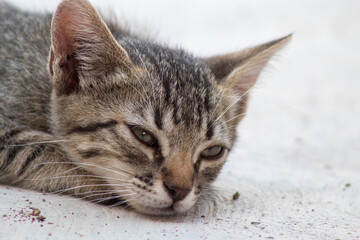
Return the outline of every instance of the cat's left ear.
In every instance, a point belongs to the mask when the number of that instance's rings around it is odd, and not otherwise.
[[[240,108],[239,111],[245,111],[247,97],[247,93],[254,84],[262,71],[271,58],[273,56],[290,41],[292,35],[289,35],[282,38],[271,41],[267,43],[243,50],[242,51],[224,55],[216,56],[204,59],[212,71],[220,87],[224,89],[226,94],[236,97],[239,97],[239,104]]]
[[[49,70],[50,74],[53,78],[53,85],[57,94],[63,94],[67,95],[75,93],[92,85],[97,84],[107,75],[120,71],[121,74],[125,74],[130,71],[131,61],[127,53],[118,43],[113,36],[103,20],[90,3],[86,0],[62,0],[55,12],[52,20],[51,35],[51,47],[49,61]]]

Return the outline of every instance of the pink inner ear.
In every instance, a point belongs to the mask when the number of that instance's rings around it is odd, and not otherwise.
[[[79,89],[78,62],[75,57],[75,49],[73,35],[74,37],[74,23],[72,19],[74,15],[76,8],[75,10],[67,0],[61,2],[56,11],[53,17],[52,24],[52,47],[50,55],[49,68],[50,74],[53,75],[55,70],[54,67],[58,69],[61,73],[59,81],[57,81],[56,86],[58,93],[62,93],[69,94],[73,92],[77,92]]]
[[[262,63],[258,62],[260,63],[250,64],[250,66],[249,67],[245,67],[245,69],[239,73],[239,79],[237,85],[241,91],[247,91],[254,86],[266,63]]]
[[[128,56],[125,50],[121,48],[100,16],[87,0],[62,0],[53,16],[51,33],[52,39],[52,43],[50,59],[50,72],[57,80],[59,92],[67,94],[80,90],[79,80],[82,77],[91,76],[92,78],[101,77],[112,72],[116,69],[122,68],[128,72],[129,61]],[[86,87],[89,82],[86,80],[80,82],[82,87]]]
[[[54,15],[52,25],[52,44],[55,57],[65,56],[73,54],[74,48],[72,45],[73,41],[71,38],[74,32],[72,28],[71,16],[72,14],[70,8],[66,4],[66,2],[62,2],[58,7]]]

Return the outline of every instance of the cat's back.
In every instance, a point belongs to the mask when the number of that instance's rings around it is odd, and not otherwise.
[[[4,74],[10,74],[16,69],[22,67],[25,71],[40,70],[39,67],[44,68],[46,74],[46,65],[50,42],[50,36],[51,14],[46,14],[30,13],[22,11],[11,5],[5,2],[0,2],[0,52],[2,84],[4,81]]]
[[[0,104],[0,119],[4,122],[10,120],[16,123],[28,126],[34,129],[47,131],[49,127],[47,121],[47,117],[49,110],[49,106],[51,86],[47,71],[47,58],[50,45],[50,36],[51,14],[46,14],[30,13],[22,11],[11,5],[5,2],[0,1]]]
[[[0,39],[1,44],[0,47],[1,51],[7,50],[7,54],[0,56],[1,59],[8,56],[27,58],[33,53],[39,55],[37,57],[44,56],[46,62],[46,57],[48,53],[48,49],[50,44],[50,36],[51,16],[50,14],[32,13],[23,11],[5,2],[0,1],[0,32],[1,30]],[[30,54],[24,54],[25,49]]]

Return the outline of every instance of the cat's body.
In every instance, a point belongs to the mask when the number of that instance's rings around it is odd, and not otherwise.
[[[186,211],[194,204],[202,189],[216,178],[236,137],[235,127],[245,114],[248,91],[271,56],[287,42],[288,37],[236,53],[205,59],[197,58],[180,49],[173,49],[134,37],[115,24],[108,24],[112,34],[90,4],[83,0],[64,0],[59,6],[51,23],[51,15],[25,13],[0,1],[0,182],[47,192],[62,192],[97,202],[115,201],[119,204],[126,203],[142,213],[163,214]]]

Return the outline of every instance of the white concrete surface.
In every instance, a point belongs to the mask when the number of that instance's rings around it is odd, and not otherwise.
[[[240,139],[236,148],[232,153],[222,173],[214,185],[215,190],[200,201],[198,205],[186,215],[173,218],[148,217],[125,210],[93,205],[70,197],[47,195],[0,185],[0,239],[360,239],[360,43],[360,2],[355,0],[288,1],[284,0],[262,1],[229,0],[219,1],[194,0],[178,1],[155,0],[149,1],[132,0],[110,1],[92,0],[94,4],[106,10],[110,8],[123,18],[157,32],[161,41],[168,42],[172,45],[180,45],[201,56],[237,50],[244,47],[295,32],[294,38],[290,45],[263,75],[253,92],[248,115],[239,129]],[[11,0],[16,4],[28,9],[54,9],[58,1],[39,0],[35,1]],[[42,222],[36,219],[32,220],[30,207],[38,208],[46,219]],[[240,195],[239,200],[231,200],[233,194],[238,191]]]

